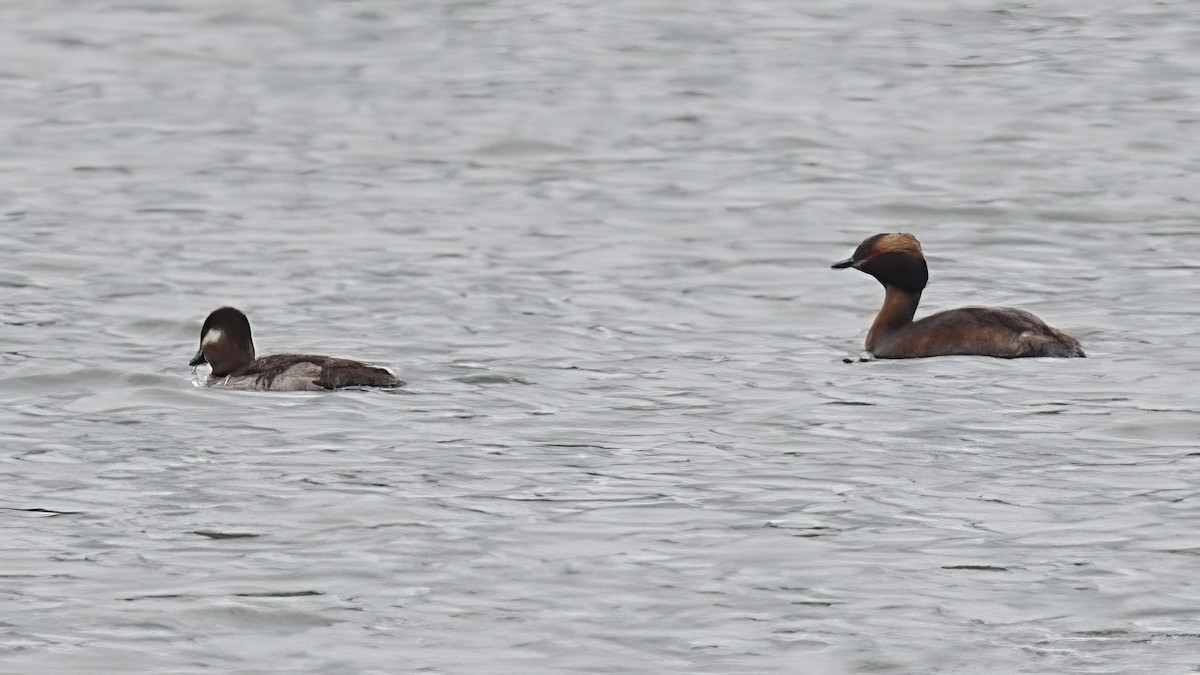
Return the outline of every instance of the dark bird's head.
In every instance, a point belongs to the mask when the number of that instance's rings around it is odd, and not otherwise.
[[[238,309],[230,307],[222,307],[212,312],[206,319],[201,330],[199,349],[188,365],[197,366],[206,363],[211,364],[213,376],[225,376],[251,363],[256,358],[248,318]]]

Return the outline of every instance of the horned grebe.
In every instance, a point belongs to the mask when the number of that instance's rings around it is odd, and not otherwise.
[[[976,355],[1003,358],[1032,357],[1085,357],[1080,345],[1074,337],[1051,327],[1029,312],[1011,308],[968,307],[940,312],[914,322],[913,318],[928,278],[928,270],[918,239],[907,233],[873,235],[861,243],[851,258],[832,265],[835,269],[852,267],[872,275],[885,287],[884,304],[867,334],[865,349],[878,358],[914,358],[948,355]]]

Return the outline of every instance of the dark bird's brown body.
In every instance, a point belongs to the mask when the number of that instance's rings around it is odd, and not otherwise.
[[[347,359],[319,355],[281,354],[256,358],[248,320],[242,312],[232,307],[223,307],[211,312],[202,327],[200,348],[190,363],[194,367],[208,362],[213,370],[207,382],[211,386],[238,389],[285,391],[336,389],[347,387],[397,387],[405,384],[385,368]]]

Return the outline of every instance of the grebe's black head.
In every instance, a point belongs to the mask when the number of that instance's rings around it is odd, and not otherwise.
[[[212,367],[212,374],[216,376],[224,376],[254,361],[255,352],[248,320],[240,310],[232,307],[222,307],[212,312],[206,319],[201,330],[200,348],[188,365],[195,366],[208,362]]]
[[[855,251],[851,258],[835,263],[832,268],[839,269],[852,267],[872,275],[885,286],[893,286],[906,291],[920,293],[928,283],[928,270],[919,242],[913,235],[905,233],[885,233],[870,237],[862,242]]]

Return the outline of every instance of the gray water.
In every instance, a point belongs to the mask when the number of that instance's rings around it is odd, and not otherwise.
[[[0,524],[0,670],[6,672],[255,671],[497,673],[1169,673],[1200,669],[1200,448],[1197,175],[1200,170],[1200,6],[1190,2],[894,3],[726,1],[142,2],[43,1],[0,6]],[[855,361],[882,291],[867,275],[828,269],[868,234],[908,230],[922,239],[933,274],[921,313],[967,304],[1019,305],[1080,338],[1091,359]],[[225,303],[247,311],[262,353],[311,350],[383,362],[410,382],[404,390],[300,394],[231,392],[199,388],[188,364],[206,313]]]

